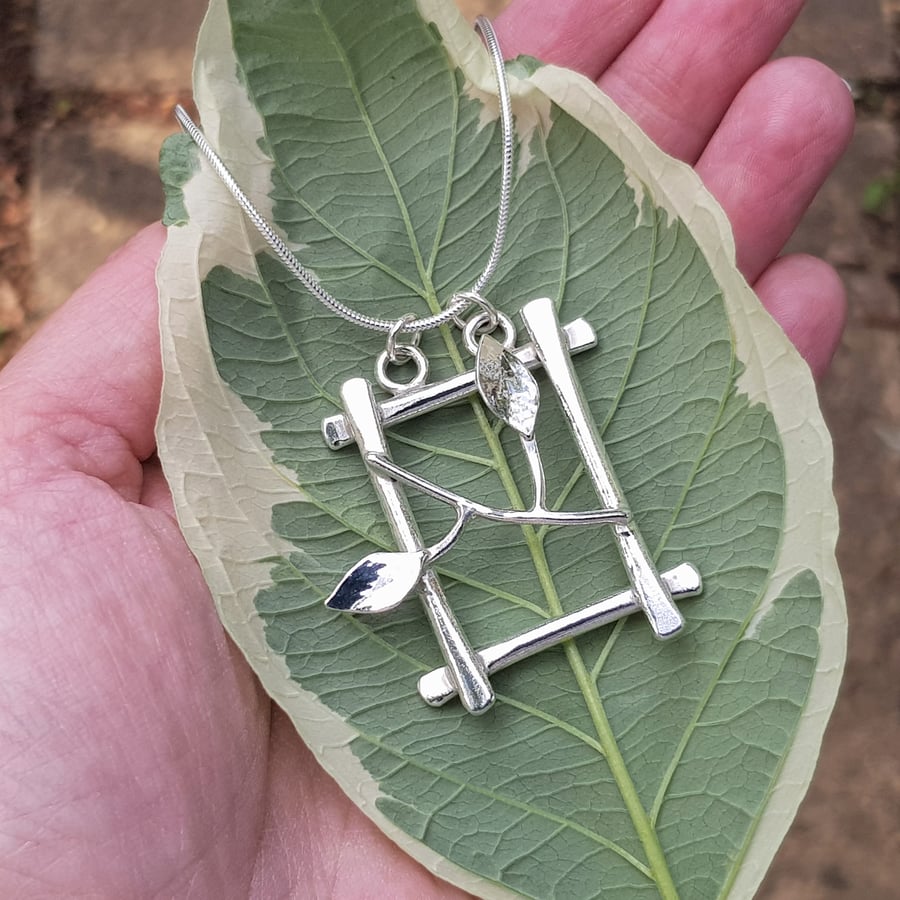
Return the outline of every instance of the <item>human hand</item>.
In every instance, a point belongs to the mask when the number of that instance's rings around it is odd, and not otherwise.
[[[767,62],[803,6],[804,0],[741,2],[737,0],[553,0],[519,0],[496,23],[506,54],[526,53],[576,70],[592,78],[666,152],[693,165],[732,223],[740,270],[818,376],[825,372],[842,333],[846,295],[837,273],[823,261],[805,254],[777,257],[818,190],[845,149],[852,134],[854,113],[848,86],[821,63],[796,57]]]
[[[141,234],[94,276],[0,375],[0,563],[3,574],[0,609],[0,895],[270,897],[456,896],[382,836],[321,771],[224,635],[194,560],[179,533],[154,451],[153,427],[161,382],[153,270],[165,234],[157,225]],[[844,295],[834,272],[818,259],[774,258],[849,137],[853,113],[848,92],[836,77],[817,64],[790,59],[764,65],[801,3],[736,0],[632,0],[628,3],[522,0],[497,23],[507,53],[527,52],[586,71],[668,151],[694,163],[734,224],[740,267],[817,372],[824,368],[840,333]]]

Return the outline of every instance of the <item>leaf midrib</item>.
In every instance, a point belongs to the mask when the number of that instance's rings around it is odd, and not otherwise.
[[[404,765],[410,766],[431,776],[445,781],[492,800],[574,831],[617,854],[646,877],[652,878],[652,874],[643,863],[618,844],[606,837],[573,821],[551,813],[546,810],[463,780],[443,770],[426,764],[419,760],[401,756],[397,749],[384,743],[380,737],[357,728],[360,738],[375,747],[391,755],[400,757]]]
[[[330,22],[325,15],[319,0],[312,0],[314,6],[326,33],[338,55],[342,67],[347,77],[349,87],[364,125],[390,185],[401,216],[414,257],[418,273],[422,283],[431,295],[429,273],[421,252],[408,209],[400,187],[365,104],[349,59]]]
[[[677,891],[657,836],[642,805],[607,717],[595,681],[591,679],[575,640],[564,642],[565,653],[584,697],[606,759],[650,864],[650,874],[663,898],[677,898]],[[503,486],[512,505],[517,508],[524,508],[522,498],[497,432],[489,423],[484,408],[473,398],[470,402],[477,421],[488,444]],[[533,527],[523,526],[522,531],[551,613],[555,618],[564,612],[545,553],[542,538]],[[446,329],[442,329],[449,356],[459,372],[465,370],[461,355]],[[637,345],[649,302],[653,271],[652,260],[648,267],[648,284],[642,317],[635,340]],[[652,257],[655,258],[658,230],[655,226],[652,238]],[[548,169],[554,169],[549,153],[544,153]],[[562,250],[563,260],[567,259],[568,243],[566,239]],[[564,207],[563,197],[558,193],[559,206]]]

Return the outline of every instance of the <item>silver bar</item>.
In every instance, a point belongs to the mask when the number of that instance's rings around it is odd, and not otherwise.
[[[379,404],[382,427],[387,427],[461,400],[477,391],[475,372],[471,370],[443,381],[426,385],[414,390],[399,394]],[[597,342],[596,333],[590,324],[584,319],[577,319],[562,327],[569,353],[578,353],[595,347]],[[336,414],[322,420],[322,433],[327,446],[334,451],[352,444],[354,439],[344,414]],[[533,344],[526,344],[511,351],[527,367],[534,368],[540,363]]]
[[[615,595],[596,602],[578,611],[549,621],[515,637],[479,651],[478,655],[489,675],[559,643],[642,610],[632,590],[626,590]],[[430,706],[441,706],[456,695],[456,690],[446,667],[440,667],[422,676],[418,683],[418,693]],[[701,577],[692,564],[684,563],[662,574],[662,578],[673,597],[684,599],[700,594],[702,587]]]
[[[522,316],[543,367],[554,386],[595,489],[603,504],[609,508],[627,508],[623,494],[576,379],[552,299],[542,298],[528,302],[522,309]],[[637,529],[624,525],[613,526],[613,533],[632,586],[656,636],[661,639],[672,637],[682,629],[684,621],[654,565]]]
[[[452,680],[466,709],[475,714],[484,713],[494,703],[494,695],[483,664],[466,639],[449,605],[436,573],[427,567],[419,584],[418,592],[435,633]],[[347,423],[362,453],[376,453],[389,457],[378,408],[369,383],[360,377],[345,381],[340,391]],[[371,479],[399,548],[405,551],[419,551],[425,548],[402,487],[390,478],[370,470]]]

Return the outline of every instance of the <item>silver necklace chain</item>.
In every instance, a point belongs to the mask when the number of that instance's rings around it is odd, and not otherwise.
[[[175,115],[181,126],[207,159],[213,169],[267,243],[290,272],[326,307],[349,322],[364,328],[387,333],[394,339],[401,333],[418,335],[452,321],[459,324],[461,314],[474,303],[483,311],[492,309],[480,294],[494,274],[499,263],[507,231],[514,152],[513,127],[510,95],[502,53],[494,30],[488,18],[480,16],[474,22],[484,39],[491,58],[498,90],[502,136],[502,171],[496,227],[490,254],[484,269],[470,289],[454,293],[442,312],[419,318],[408,315],[397,321],[370,316],[352,309],[328,292],[308,268],[304,267],[291,250],[245,194],[225,164],[181,105],[176,106]]]

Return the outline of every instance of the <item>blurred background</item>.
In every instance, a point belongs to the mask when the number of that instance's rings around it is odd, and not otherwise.
[[[837,495],[844,523],[839,548],[850,616],[848,668],[811,789],[759,895],[767,900],[853,898],[888,900],[900,897],[900,444],[900,12],[900,0],[811,0],[779,53],[812,56],[832,66],[852,84],[858,112],[858,130],[848,154],[821,193],[788,248],[823,255],[841,271],[850,292],[849,324],[831,373],[821,385],[821,400],[835,439]],[[191,52],[206,0],[0,0],[0,339],[0,366],[103,259],[141,226],[159,218],[163,202],[156,171],[159,144],[175,127],[170,113],[175,103],[189,101]],[[466,12],[502,7],[502,0],[459,0]]]

